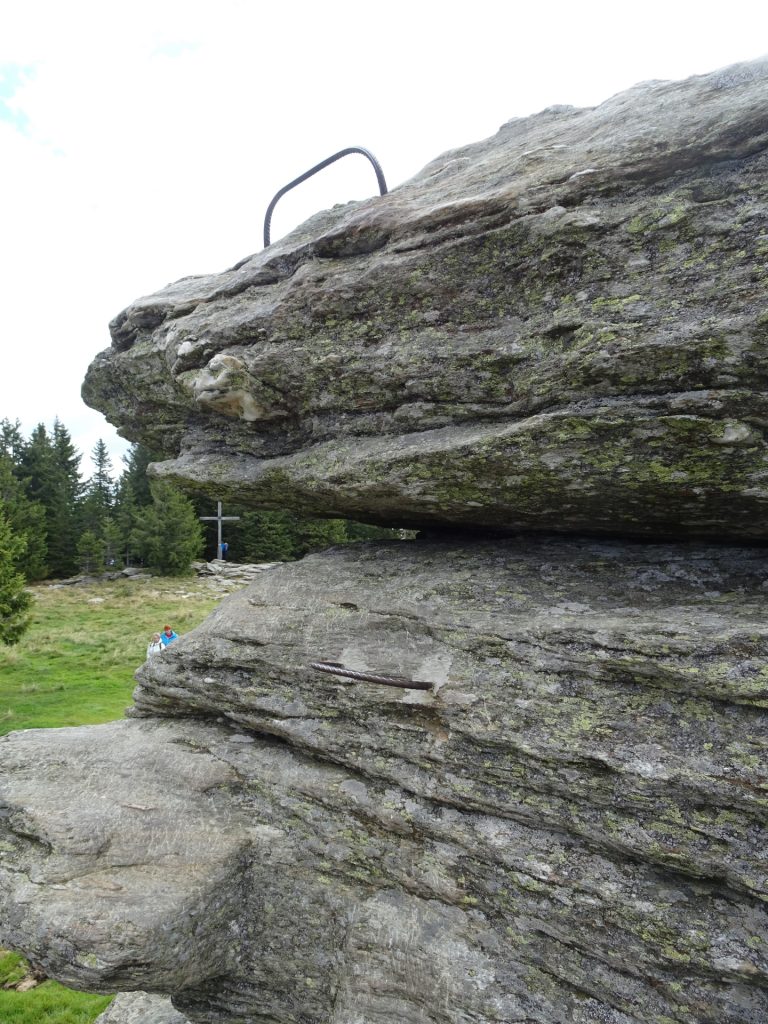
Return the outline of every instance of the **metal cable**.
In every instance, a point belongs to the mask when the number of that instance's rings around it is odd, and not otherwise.
[[[371,163],[375,171],[381,196],[386,194],[388,190],[382,169],[375,157],[367,149],[359,147],[349,147],[338,152],[314,166],[278,191],[268,206],[264,223],[264,249],[270,246],[270,239],[271,217],[277,203],[284,194],[322,169],[349,154],[358,153],[364,155]]]
[[[359,681],[365,681],[393,687],[423,690],[432,690],[433,684],[429,682],[416,680],[410,680],[404,677],[387,676],[348,669],[337,663],[327,662],[317,662],[309,664],[311,668],[319,671],[337,675]]]

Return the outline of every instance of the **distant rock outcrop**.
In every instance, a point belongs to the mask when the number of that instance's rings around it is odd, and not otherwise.
[[[97,1020],[96,1024],[189,1024],[188,1020],[172,1006],[169,998],[140,992],[119,994],[108,1008]]]
[[[113,324],[113,347],[91,366],[84,394],[126,432],[170,456],[154,472],[223,498],[429,529],[416,540],[347,546],[260,572],[248,588],[226,598],[204,624],[142,667],[128,720],[98,727],[14,733],[0,741],[0,938],[73,986],[166,994],[193,1024],[759,1024],[768,1021],[768,547],[747,545],[768,540],[768,311],[764,294],[768,277],[768,59],[678,83],[645,83],[591,111],[556,108],[507,124],[494,139],[446,155],[389,196],[319,215],[280,243],[217,277],[187,279],[131,306]],[[110,1024],[157,1024],[141,999],[115,1006]]]
[[[498,528],[767,539],[768,529],[767,370],[768,198],[768,59],[676,83],[645,83],[592,109],[556,108],[506,124],[494,138],[446,154],[389,195],[321,214],[280,242],[219,275],[187,278],[131,305],[112,324],[113,345],[90,367],[83,394],[126,434],[172,456],[157,472],[221,498],[398,525],[440,524]]]
[[[263,572],[280,563],[237,563],[219,559],[215,559],[209,562],[193,562],[192,567],[198,578],[205,581],[212,592],[222,596],[247,585],[251,583]]]

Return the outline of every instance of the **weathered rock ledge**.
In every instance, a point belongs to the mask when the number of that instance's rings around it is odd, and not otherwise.
[[[188,487],[254,504],[398,525],[426,525],[764,540],[768,538],[767,360],[768,344],[768,132],[765,115],[768,58],[677,83],[645,83],[592,109],[554,108],[506,124],[494,138],[446,154],[389,195],[323,213],[278,243],[219,275],[185,279],[131,305],[112,324],[113,346],[94,360],[82,393],[126,434],[172,457],[155,471]]]
[[[768,719],[768,387],[768,119],[768,58],[679,83],[646,83],[591,110],[556,108],[505,125],[493,139],[447,154],[388,196],[319,215],[286,239],[219,276],[186,279],[132,305],[112,323],[113,346],[91,366],[83,394],[124,431],[168,456],[154,472],[221,497],[324,515],[445,529],[444,539],[347,547],[260,573],[249,588],[227,598],[205,624],[141,668],[130,719],[92,729],[18,733],[0,741],[0,940],[21,947],[52,974],[80,987],[168,994],[193,1024],[759,1024],[768,1020]],[[755,546],[706,546],[703,537]]]
[[[134,720],[83,730],[31,731],[0,740],[4,772],[0,786],[0,913],[9,939],[72,985],[163,992],[194,1022],[260,1021],[329,1024],[504,1022],[763,1024],[768,1013],[768,842],[766,595],[768,552],[744,549],[519,539],[492,544],[392,543],[341,548],[262,573],[251,587],[227,598],[207,622],[141,669]],[[433,683],[430,692],[354,682],[309,667],[316,660]]]

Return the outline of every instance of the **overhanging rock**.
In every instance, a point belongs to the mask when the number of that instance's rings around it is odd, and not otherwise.
[[[112,324],[113,345],[93,362],[82,393],[128,436],[169,456],[155,471],[193,489],[254,504],[392,524],[765,539],[768,535],[767,361],[768,353],[768,130],[765,115],[768,59],[676,83],[645,83],[592,109],[554,108],[507,123],[494,138],[446,154],[388,195],[318,215],[285,239],[220,275],[187,278],[129,306]]]

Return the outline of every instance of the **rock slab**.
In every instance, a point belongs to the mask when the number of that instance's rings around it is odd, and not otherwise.
[[[765,116],[768,58],[676,83],[644,83],[592,109],[554,108],[509,122],[491,139],[447,153],[390,194],[318,215],[285,239],[219,275],[184,279],[128,307],[112,324],[112,347],[93,361],[82,394],[126,435],[166,454],[155,473],[217,498],[391,525],[732,538],[768,538],[768,376],[768,133]]]
[[[766,594],[768,554],[748,549],[523,539],[491,543],[391,543],[341,548],[260,574],[254,585],[227,598],[209,620],[141,669],[133,719],[85,730],[30,731],[2,740],[0,899],[4,936],[68,983],[100,989],[136,987],[172,995],[176,1007],[197,1024],[248,1020],[321,1024],[558,1022],[763,1024],[768,1014],[768,842]],[[365,673],[430,682],[430,690],[399,689],[310,667],[319,661]]]

